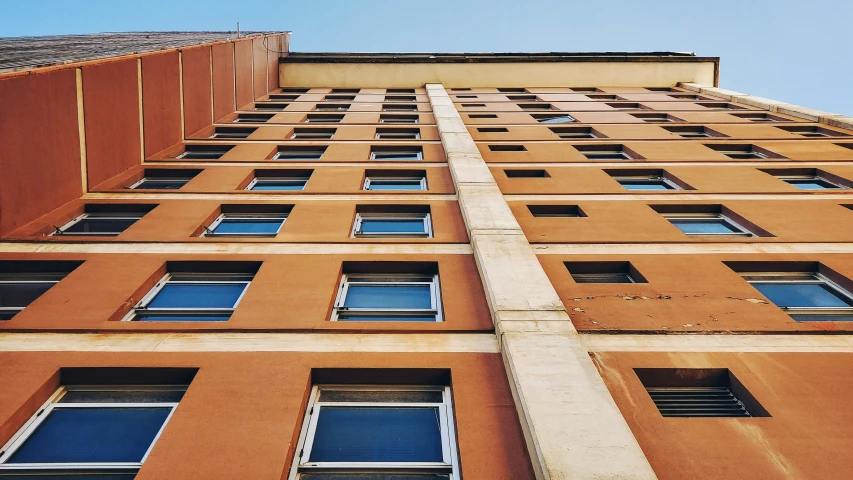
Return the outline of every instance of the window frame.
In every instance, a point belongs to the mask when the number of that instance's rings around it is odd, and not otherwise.
[[[413,130],[411,131],[399,131],[404,129],[395,128],[389,128],[376,128],[375,133],[375,139],[407,140],[421,140],[421,135],[420,128],[406,129],[404,130]]]
[[[256,177],[243,189],[246,190],[254,190],[254,187],[260,183],[262,184],[266,182],[302,182],[302,188],[298,190],[279,190],[282,191],[303,191],[307,185],[310,177]],[[271,192],[276,190],[267,190]],[[265,190],[257,190],[261,192]]]
[[[567,113],[563,114],[562,113],[548,114],[544,114],[540,113],[538,114],[530,114],[533,119],[538,123],[549,124],[576,123],[577,121],[575,118]],[[557,120],[562,118],[567,117],[567,120]]]
[[[656,191],[654,192],[671,191],[684,190],[684,189],[665,176],[657,175],[639,175],[635,176],[613,176],[612,178],[624,188],[628,191]],[[628,182],[654,184],[657,182],[662,183],[670,188],[663,190],[642,189],[634,190],[626,188],[622,181]]]
[[[70,391],[135,391],[139,390],[162,391],[186,391],[189,385],[62,385],[49,397],[0,450],[0,473],[23,473],[36,471],[48,474],[119,473],[137,473],[147,459],[180,402],[115,402],[59,403],[62,397]],[[170,408],[170,411],[139,462],[98,462],[76,463],[28,463],[10,464],[6,463],[14,454],[50,416],[51,412],[57,409],[73,409],[75,408]]]
[[[320,384],[313,385],[307,405],[303,415],[302,424],[291,467],[287,480],[298,480],[303,473],[315,471],[344,474],[353,474],[377,472],[411,474],[446,474],[449,480],[460,480],[460,468],[451,389],[449,386],[431,385],[352,385]],[[442,452],[442,462],[310,462],[309,458],[316,439],[316,430],[321,411],[325,407],[364,407],[391,408],[396,407],[403,408],[437,408],[439,412],[439,424]],[[442,391],[442,403],[412,402],[342,402],[320,401],[322,390],[367,391]]]
[[[116,232],[66,232],[67,229],[89,218],[96,218],[112,220],[129,220],[133,219],[137,221],[141,220],[147,212],[137,212],[93,213],[90,212],[81,214],[63,225],[55,228],[55,230],[48,235],[51,236],[118,236],[125,232],[132,224],[124,230]]]
[[[428,189],[426,176],[425,175],[421,177],[394,177],[372,176],[366,176],[362,189],[365,191],[382,191],[380,190],[370,190],[370,184],[374,181],[419,181],[421,186],[420,191],[427,191]],[[400,191],[408,191],[405,189],[389,189],[387,190]]]
[[[385,123],[390,124],[420,124],[420,114],[409,115],[389,114],[385,114],[381,113],[379,119],[379,123],[381,124]]]
[[[427,212],[422,213],[406,212],[395,213],[365,212],[358,212],[353,223],[351,238],[433,238],[433,231],[431,217],[431,213]],[[389,220],[408,220],[419,219],[423,221],[424,225],[424,233],[412,233],[390,232],[364,233],[360,231],[366,217],[367,220],[378,218]]]
[[[166,273],[140,300],[125,316],[121,321],[139,321],[137,317],[141,314],[151,315],[178,316],[185,314],[206,315],[204,314],[217,315],[227,314],[233,315],[254,278],[254,274],[229,274],[207,273]],[[201,283],[216,284],[244,284],[243,289],[231,308],[159,308],[151,309],[147,307],[169,283],[178,284],[197,284]],[[174,276],[191,278],[198,276],[198,280],[171,280]],[[173,322],[182,320],[169,320]]]
[[[342,274],[332,310],[330,321],[369,321],[373,322],[377,320],[340,320],[340,315],[344,313],[355,317],[362,316],[380,316],[384,315],[407,316],[416,316],[435,315],[435,320],[431,321],[437,323],[444,321],[441,297],[439,274]],[[384,285],[430,285],[431,309],[376,308],[364,308],[352,309],[344,306],[349,288],[351,284]]]
[[[220,237],[229,238],[239,238],[243,237],[256,238],[274,238],[282,229],[288,217],[288,213],[222,213],[209,225],[204,228],[201,237],[212,238]],[[229,219],[240,220],[249,220],[253,219],[266,220],[282,220],[275,232],[271,234],[263,233],[251,233],[233,234],[221,233],[217,234],[216,230],[224,220],[231,220]]]
[[[178,190],[182,188],[195,177],[142,177],[141,179],[126,187],[126,189],[155,190]],[[183,183],[180,187],[172,189],[162,188],[149,188],[151,187],[142,188],[138,187],[146,182],[161,182],[170,182],[183,181]]]
[[[317,139],[324,140],[328,140],[332,139],[336,133],[337,128],[312,128],[296,127],[290,137],[292,139],[297,139],[313,140]],[[306,130],[316,130],[313,132]]]
[[[802,321],[797,319],[794,315],[827,316],[836,316],[845,315],[850,316],[851,320],[835,320],[839,321],[853,321],[853,293],[836,282],[819,272],[778,272],[769,271],[765,272],[739,272],[742,278],[760,293],[762,293],[754,284],[787,284],[791,285],[804,284],[824,285],[837,294],[852,304],[847,307],[822,307],[818,306],[806,307],[787,307],[778,305],[768,299],[768,303],[778,307],[797,321]],[[822,321],[820,320],[801,320],[805,321]]]
[[[415,151],[404,146],[396,151],[391,148],[384,148],[378,151],[371,148],[369,159],[379,161],[420,161],[424,160],[424,153],[422,148]],[[381,155],[396,155],[398,158],[377,158],[376,159],[377,153]],[[399,158],[408,156],[410,158]]]
[[[774,175],[779,179],[792,186],[799,188],[796,184],[790,182],[794,181],[798,181],[819,183],[823,183],[831,185],[831,187],[825,187],[822,189],[804,189],[800,188],[800,190],[809,191],[832,190],[840,189],[841,190],[846,190],[850,188],[827,179],[819,175]]]
[[[758,237],[758,235],[722,213],[662,213],[661,215],[675,228],[683,234],[692,237],[705,238],[724,237],[749,238]],[[710,219],[714,219],[719,220],[736,230],[735,232],[721,233],[703,233],[699,234],[693,233],[687,233],[683,231],[671,221],[673,220],[693,222],[699,223]]]

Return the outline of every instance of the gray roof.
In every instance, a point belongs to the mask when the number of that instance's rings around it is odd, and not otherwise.
[[[0,37],[0,72],[4,72],[126,55],[167,49],[226,40],[234,40],[237,36],[236,32],[135,32],[27,37]],[[280,32],[241,32],[240,37],[264,33],[282,33]]]

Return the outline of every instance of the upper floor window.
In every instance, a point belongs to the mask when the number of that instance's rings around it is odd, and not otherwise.
[[[345,115],[323,114],[308,114],[305,119],[303,123],[339,123],[343,121]]]
[[[296,94],[269,94],[269,101],[284,101],[289,102],[296,101],[300,95]]]
[[[849,134],[819,126],[778,126],[776,128],[805,137],[823,138],[830,137],[840,137],[849,136]]]
[[[54,226],[54,230],[50,235],[99,236],[117,236],[134,224],[157,205],[135,204],[87,204],[84,208],[85,213],[61,226]]]
[[[533,114],[532,116],[537,122],[542,123],[567,123],[576,121],[574,118],[567,114]]]
[[[555,108],[549,103],[525,103],[523,104],[517,104],[518,107],[523,110],[528,111],[547,110],[551,110]]]
[[[295,87],[282,87],[279,92],[286,93],[294,93],[301,94],[308,93],[310,89],[309,88]]]
[[[616,181],[627,190],[642,191],[661,191],[691,189],[662,169],[617,169],[615,170],[604,170]]]
[[[742,113],[731,113],[730,115],[741,118],[746,119],[750,121],[757,122],[775,122],[792,121],[788,119],[780,116],[762,112],[746,112]]]
[[[82,263],[78,261],[21,261],[7,260],[0,262],[0,320],[10,320],[64,278]]]
[[[704,126],[699,126],[679,125],[677,126],[661,126],[666,130],[676,134],[684,138],[701,138],[722,137],[726,137],[726,135]]]
[[[320,160],[325,152],[327,146],[280,146],[277,152],[272,158],[272,160]]]
[[[575,283],[614,283],[618,284],[633,283],[647,283],[646,279],[629,262],[609,261],[603,262],[565,262],[564,264]]]
[[[726,417],[770,417],[768,413],[734,375],[727,369],[665,368],[635,368],[634,370],[662,417],[698,417],[703,418]]]
[[[194,144],[187,144],[184,152],[175,157],[177,159],[199,159],[203,160],[212,159],[219,159],[226,153],[232,149],[234,145],[195,144]]]
[[[620,160],[641,159],[643,158],[623,145],[605,144],[591,144],[589,145],[573,145],[573,147],[579,151],[590,160]]]
[[[256,170],[254,177],[245,188],[245,190],[262,191],[298,191],[304,189],[314,170]]]
[[[365,180],[363,186],[363,190],[380,191],[409,190],[419,190],[423,191],[427,190],[426,171],[414,171],[390,170],[386,171],[368,170],[365,175]]]
[[[208,226],[204,227],[201,236],[206,237],[252,237],[257,238],[274,237],[279,233],[292,209],[292,205],[223,205],[221,214]]]
[[[416,94],[415,89],[399,88],[388,88],[390,89],[386,89],[386,93],[389,94]]]
[[[333,104],[317,104],[315,108],[316,111],[348,111],[350,106],[349,104]]]
[[[419,110],[417,104],[384,104],[382,107],[382,111],[392,111],[411,112],[415,112]]]
[[[367,238],[384,238],[413,237],[432,238],[432,226],[429,205],[357,205],[352,237]]]
[[[744,226],[744,220],[726,208],[719,205],[652,205],[651,207],[659,213],[683,233],[688,236],[707,237],[756,237],[758,232],[765,236],[772,236],[756,228],[755,232]]]
[[[274,115],[272,114],[245,113],[244,113],[238,113],[237,117],[233,121],[233,123],[264,123],[269,121]]]
[[[428,322],[442,321],[441,303],[438,274],[372,273],[353,273],[343,275],[334,306],[332,321],[383,321]]]
[[[637,110],[645,110],[649,108],[641,104],[634,102],[616,102],[614,103],[604,103],[608,106],[616,110],[622,110],[626,111]]]
[[[414,140],[420,139],[420,129],[416,128],[377,128],[376,131],[375,138],[380,139]]]
[[[292,139],[332,139],[336,132],[336,128],[295,128],[293,133],[291,136]]]
[[[665,113],[637,113],[631,115],[648,123],[663,123],[680,122],[684,120]]]
[[[702,102],[695,104],[710,109],[716,109],[739,110],[745,110],[746,107],[724,102]]]
[[[219,139],[246,139],[258,129],[255,127],[215,127],[214,133],[208,138]]]
[[[419,115],[393,115],[381,114],[379,119],[380,123],[397,123],[412,124],[419,123]]]
[[[582,139],[603,138],[607,138],[599,132],[589,127],[550,127],[550,130],[561,138],[566,139]]]
[[[255,103],[253,109],[257,111],[282,111],[286,109],[289,105],[289,103],[264,102],[263,102],[259,103]]]
[[[399,161],[420,160],[424,159],[422,146],[371,146],[370,155],[370,160],[395,160]]]
[[[352,101],[356,99],[355,95],[326,95],[323,99],[323,101]]]
[[[412,95],[387,95],[383,98],[385,102],[398,102],[396,101],[405,102],[416,102],[416,96]]]
[[[331,90],[332,95],[333,94],[356,94],[360,93],[360,89],[358,88],[335,88]]]
[[[719,143],[717,144],[705,144],[705,146],[722,154],[734,159],[746,159],[786,158],[775,153],[755,145],[747,144],[731,144]]]
[[[129,189],[143,189],[176,190],[181,188],[202,171],[199,169],[145,169],[143,178],[126,187]]]
[[[853,182],[825,171],[819,169],[809,168],[784,168],[780,169],[760,169],[764,172],[774,176],[779,179],[791,185],[803,190],[817,190],[848,189],[853,186]]]

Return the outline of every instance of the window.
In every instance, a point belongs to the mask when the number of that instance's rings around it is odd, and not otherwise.
[[[289,104],[287,103],[276,103],[270,102],[268,103],[255,103],[253,109],[257,111],[282,111],[286,109]]]
[[[208,138],[221,139],[246,139],[257,130],[255,127],[238,128],[234,127],[215,127],[214,133]]]
[[[387,94],[384,98],[384,102],[416,102],[416,96],[393,95],[389,96]]]
[[[20,261],[9,260],[0,262],[0,320],[9,320],[50,289],[82,263],[78,261]]]
[[[380,123],[399,123],[414,124],[419,123],[419,115],[392,115],[380,114]]]
[[[485,107],[486,107],[486,104],[478,103],[462,103],[461,106],[466,108]]]
[[[54,230],[50,235],[63,236],[118,236],[157,205],[133,204],[89,204],[84,207],[84,213],[67,223],[59,227],[53,226]]]
[[[272,160],[320,160],[322,157],[327,147],[325,146],[280,146],[276,154],[272,158]]]
[[[478,98],[478,95],[455,95],[455,98],[458,99],[474,99]]]
[[[471,91],[471,88],[451,88],[451,91]]]
[[[717,109],[740,110],[745,110],[746,108],[729,103],[721,102],[702,102],[695,104],[710,109]]]
[[[784,262],[761,264],[742,262],[727,262],[728,266],[737,272],[771,302],[783,310],[798,322],[811,321],[853,321],[853,296],[850,280],[842,276],[820,264],[814,263]]]
[[[689,236],[706,237],[754,237],[756,235],[747,229],[721,213],[695,212],[691,213],[664,213],[663,216],[684,234]]]
[[[750,121],[757,122],[786,122],[792,120],[779,116],[761,112],[746,112],[744,113],[731,113],[730,115],[741,118],[746,119]]]
[[[125,317],[125,321],[153,321],[158,322],[171,321],[216,322],[229,320],[249,285],[259,265],[250,263],[244,268],[231,268],[229,272],[203,271],[224,263],[247,265],[242,262],[204,262],[205,266],[190,262],[176,262],[177,266],[167,265],[167,272]],[[183,263],[191,265],[186,268],[179,267]]]
[[[497,119],[499,115],[493,114],[469,114],[467,115],[469,119]]]
[[[450,388],[445,386],[386,386],[320,385],[313,387],[306,412],[289,480],[308,479],[311,472],[318,472],[317,478],[412,480],[457,480],[460,475]]]
[[[44,479],[65,478],[86,478],[133,479],[185,393],[187,386],[105,385],[68,385],[59,388],[0,452],[0,477]]]
[[[201,237],[231,237],[270,238],[275,237],[280,231],[292,209],[292,205],[223,205],[221,214],[208,226],[204,226]]]
[[[348,111],[350,104],[317,104],[314,111]]]
[[[597,88],[589,87],[572,87],[571,90],[576,93],[591,93],[600,92],[601,90]]]
[[[360,89],[358,88],[336,88],[331,90],[332,95],[333,94],[356,94],[360,93]]]
[[[574,118],[567,114],[533,114],[532,116],[537,122],[542,123],[567,123],[576,121]]]
[[[645,87],[646,90],[653,92],[678,92],[679,90],[669,87]]]
[[[637,113],[631,115],[648,123],[658,123],[679,122],[684,120],[677,118],[665,113]]]
[[[197,175],[202,170],[192,169],[145,169],[143,178],[125,188],[132,189],[148,189],[175,190],[179,189],[185,185]]]
[[[663,417],[770,417],[768,413],[728,369],[660,368],[634,368],[635,372],[655,405]]]
[[[565,262],[564,264],[575,283],[614,283],[618,284],[637,283],[647,283],[646,279],[628,262],[611,261],[609,262]]]
[[[539,100],[536,95],[508,95],[506,96],[509,101],[520,102],[534,102]]]
[[[420,206],[394,206],[358,205],[352,235],[356,238],[401,238],[405,237],[432,238],[433,234],[429,208],[420,208]],[[419,207],[414,209],[410,207]]]
[[[848,134],[822,127],[816,126],[778,126],[779,129],[805,137],[823,138],[849,136]]]
[[[614,109],[619,110],[637,110],[648,109],[648,108],[638,103],[619,102],[617,103],[604,103],[608,106]]]
[[[622,145],[615,145],[600,144],[596,145],[572,145],[579,151],[590,160],[619,160],[642,159],[640,156],[628,149]]]
[[[336,128],[295,128],[291,138],[294,139],[332,139],[336,131]]]
[[[371,146],[370,157],[371,160],[398,160],[402,161],[417,160],[423,160],[423,152],[420,146],[413,147],[407,146]]]
[[[310,89],[309,88],[289,87],[284,87],[279,90],[283,93],[296,93],[301,94],[308,93]]]
[[[602,138],[606,138],[605,136],[589,127],[550,127],[550,130],[561,138],[566,139],[581,139]]]
[[[610,94],[596,94],[592,95],[586,95],[589,99],[596,100],[608,100],[615,101],[620,100],[624,100],[626,99]]]
[[[604,170],[627,190],[638,191],[658,191],[679,190],[686,189],[687,186],[672,177],[662,169],[643,169],[639,170]]]
[[[300,95],[278,94],[269,94],[269,101],[285,101],[289,102],[296,101]]]
[[[688,93],[676,93],[668,95],[668,96],[678,100],[706,101],[713,100],[712,98]]]
[[[308,114],[303,122],[308,123],[340,123],[344,119],[344,115],[322,114]]]
[[[335,304],[332,321],[366,321],[441,322],[442,317],[438,275],[398,274],[345,274],[342,279]]]
[[[260,191],[300,191],[304,189],[314,170],[256,170],[253,178],[245,188],[245,190]]]
[[[271,114],[264,114],[242,113],[238,113],[237,118],[232,123],[264,123],[271,119],[275,115]]]
[[[213,159],[219,159],[226,153],[232,149],[235,145],[223,145],[201,144],[187,144],[185,147],[185,151],[177,156],[176,159],[183,159],[187,160],[198,159],[204,160]]]
[[[498,92],[503,93],[527,93],[526,89],[522,88],[497,88]]]
[[[849,189],[853,183],[848,180],[818,169],[804,169],[793,168],[789,169],[760,169],[764,172],[774,176],[779,179],[787,183],[803,190]]]
[[[422,170],[418,171],[414,170],[367,170],[365,173],[365,179],[362,190],[379,191],[412,190],[424,191],[427,190],[426,172]]]
[[[755,159],[778,158],[786,158],[776,154],[765,149],[754,145],[744,144],[705,144],[705,146],[734,159]]]
[[[550,174],[546,170],[540,169],[505,169],[504,171],[505,175],[509,178],[549,178]]]
[[[528,150],[522,145],[489,145],[489,150],[493,152],[522,152]]]
[[[522,104],[517,104],[520,109],[527,111],[548,110],[552,110],[553,106],[549,103],[526,103]]]
[[[660,127],[670,132],[674,133],[684,138],[700,138],[723,137],[727,136],[723,134],[704,126],[685,126],[666,126]]]
[[[386,89],[386,93],[389,94],[416,94],[415,89],[410,89],[398,88],[396,89]]]
[[[355,100],[355,96],[353,95],[328,95],[324,96],[323,101],[351,101]]]
[[[411,112],[415,112],[419,110],[417,104],[383,104],[382,111],[390,111]]]
[[[380,139],[391,139],[404,140],[409,139],[416,140],[421,138],[420,133],[420,129],[416,128],[377,128],[376,131],[375,138]]]
[[[477,131],[481,133],[508,133],[509,131],[507,128],[503,127],[484,127],[480,128],[477,128]]]
[[[560,218],[583,217],[588,216],[576,205],[526,205],[533,217],[538,218]]]

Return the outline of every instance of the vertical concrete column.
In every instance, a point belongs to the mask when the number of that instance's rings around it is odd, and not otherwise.
[[[426,86],[477,264],[483,282],[526,441],[538,479],[558,480],[579,479],[655,479],[655,475],[582,344],[561,301],[542,268],[447,92],[440,83]]]

